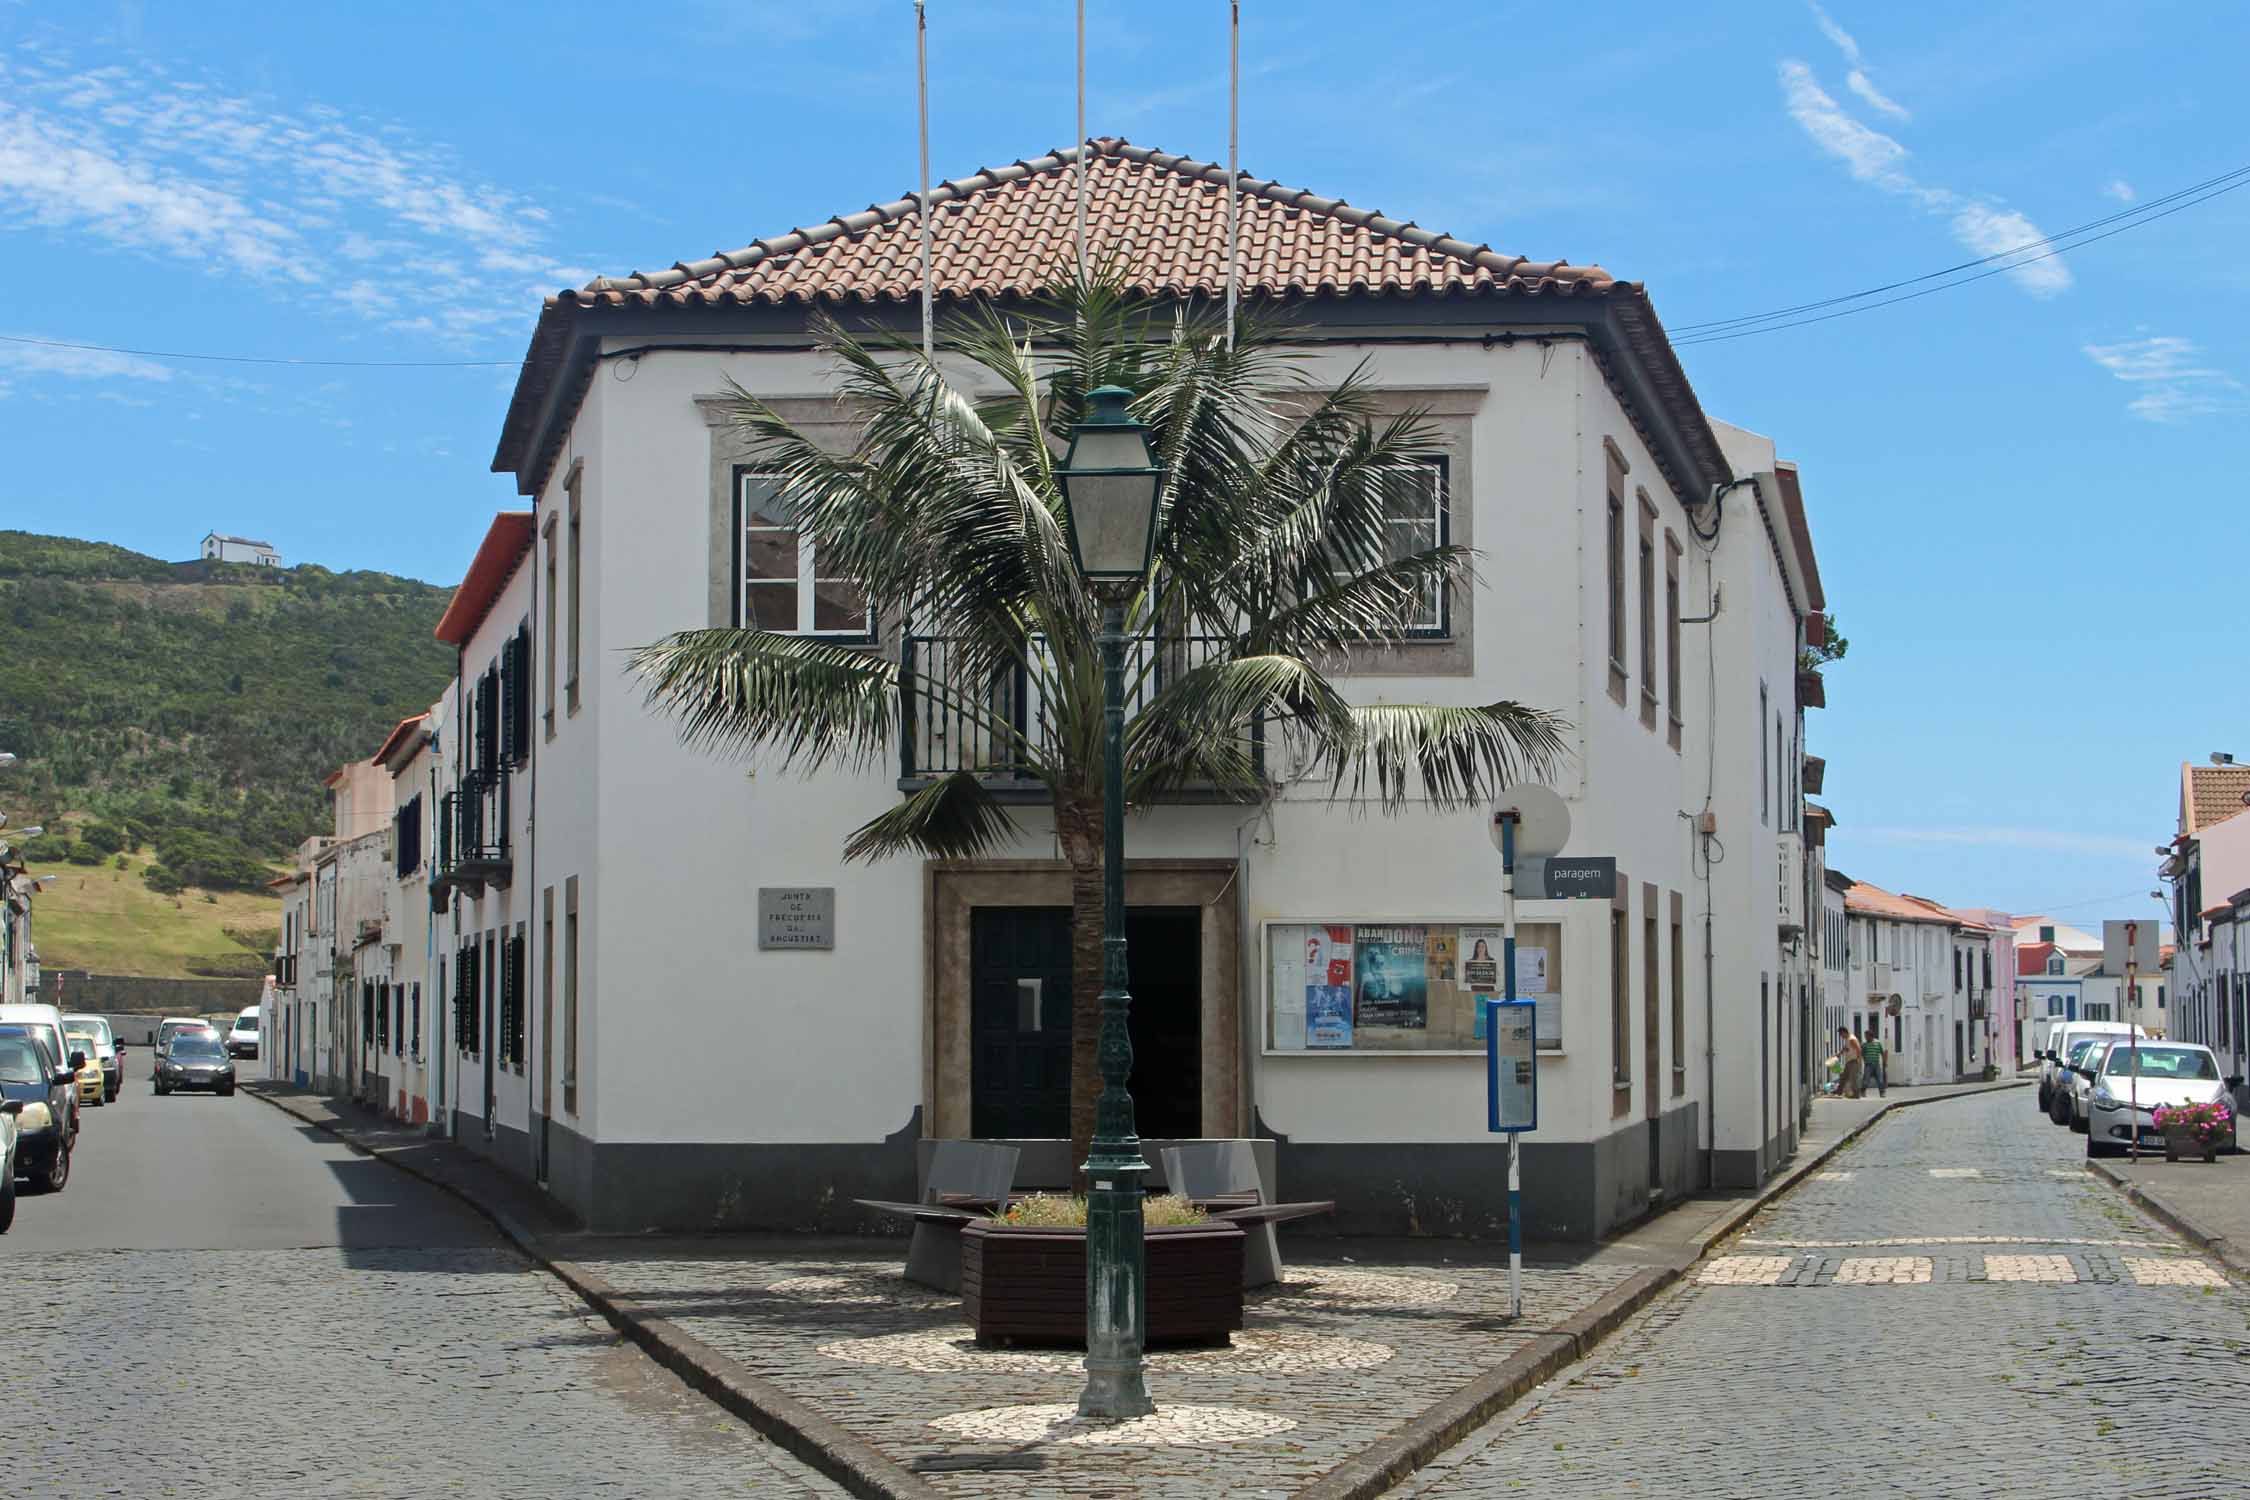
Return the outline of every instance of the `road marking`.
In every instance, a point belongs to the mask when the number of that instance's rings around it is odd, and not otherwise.
[[[2075,1283],[2079,1279],[2075,1268],[2067,1256],[2058,1254],[2032,1254],[2012,1255],[2002,1254],[1983,1257],[1987,1281],[2059,1283]]]
[[[1827,1182],[1846,1182],[1852,1180],[1855,1175],[1854,1171],[1847,1170],[1841,1171],[1830,1170],[1816,1173],[1813,1180]]]
[[[2121,1258],[2137,1284],[2144,1285],[2207,1287],[2227,1287],[2228,1280],[2210,1266],[2198,1260],[2188,1258],[2166,1259],[2127,1256]]]
[[[1713,1260],[1696,1278],[1702,1285],[1743,1285],[1774,1286],[1794,1262],[1795,1257],[1776,1255],[1729,1255]]]
[[[1979,1168],[1965,1167],[1929,1169],[1929,1176],[1940,1179],[1972,1179],[1982,1176]]]
[[[2082,1170],[2048,1168],[2046,1174],[2052,1177],[2070,1180],[2083,1180],[2087,1174]]]
[[[1843,1260],[1836,1271],[1834,1283],[1838,1285],[1890,1285],[1927,1283],[1932,1280],[1934,1267],[1931,1258],[1919,1256],[1854,1257]]]
[[[2143,1239],[2104,1239],[2060,1237],[1982,1235],[1978,1236],[1921,1236],[1836,1240],[1788,1240],[1748,1236],[1736,1242],[1741,1245],[1780,1249],[1840,1249],[1901,1247],[1931,1245],[2063,1245],[2090,1247],[2144,1249],[2172,1253],[2175,1247]]]

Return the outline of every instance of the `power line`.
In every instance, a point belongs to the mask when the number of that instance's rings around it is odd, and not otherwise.
[[[270,357],[132,348],[0,334],[0,342],[57,349],[163,359],[316,368],[520,368],[523,360],[354,360],[288,357]]]
[[[2201,191],[2208,183],[2181,192],[2199,194],[2180,202],[2178,193],[2144,205],[2129,222],[2116,222],[2127,215],[2117,215],[2004,252],[1943,271],[1854,294],[1791,309],[1692,326],[1716,330],[1672,339],[1675,347],[1727,341],[1838,319],[1920,298],[1999,275],[2161,220],[2227,193],[2250,186],[2250,166],[2212,181],[2225,184]],[[1852,301],[1987,263],[1997,259],[2006,261],[1987,270],[1896,296],[1807,317],[1791,317],[1793,311],[1806,311]],[[2113,224],[2102,233],[2080,235],[2084,230]],[[2049,246],[2038,254],[2022,255],[2023,250]],[[2144,213],[2160,204],[2171,204],[2160,212]],[[1718,331],[1734,325],[1761,325],[1733,327],[1731,331]]]

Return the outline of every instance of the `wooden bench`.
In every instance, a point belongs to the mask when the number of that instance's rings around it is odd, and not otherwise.
[[[1013,1179],[1020,1153],[1017,1147],[965,1140],[937,1141],[920,1204],[861,1199],[854,1202],[876,1212],[909,1218],[912,1223],[904,1272],[905,1279],[953,1294],[962,1291],[959,1234],[966,1223],[1005,1212],[1012,1199]]]

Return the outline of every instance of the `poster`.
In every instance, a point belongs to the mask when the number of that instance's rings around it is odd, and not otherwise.
[[[1304,1008],[1295,1002],[1306,992],[1308,977],[1308,961],[1314,951],[1320,952],[1325,966],[1325,943],[1309,943],[1308,938],[1321,929],[1291,924],[1272,926],[1269,937],[1269,960],[1272,978],[1272,1034],[1269,1042],[1277,1050],[1300,1051],[1306,1046]]]
[[[1419,1031],[1426,1028],[1428,1012],[1427,928],[1421,925],[1359,926],[1354,931],[1354,956],[1358,970],[1356,1020],[1360,1027]]]
[[[1352,1044],[1352,996],[1350,988],[1344,985],[1312,985],[1305,988],[1305,1045],[1311,1049],[1348,1049]]]
[[[1516,994],[1520,997],[1537,997],[1547,994],[1549,973],[1548,950],[1543,947],[1527,946],[1519,943],[1515,956]]]
[[[1499,989],[1499,962],[1504,949],[1504,929],[1498,926],[1464,926],[1459,929],[1459,943],[1464,955],[1462,959],[1462,985],[1473,994],[1496,994]],[[1478,1035],[1482,1036],[1482,1019],[1480,1011]]]
[[[1431,985],[1457,986],[1458,929],[1452,926],[1434,926],[1427,927],[1427,979]]]

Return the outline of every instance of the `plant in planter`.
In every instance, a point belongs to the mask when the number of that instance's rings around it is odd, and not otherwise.
[[[1086,1279],[1085,1198],[1037,1194],[1015,1201],[1006,1214],[965,1225],[962,1232],[962,1290],[964,1305],[979,1344],[1082,1347],[1085,1341]],[[1157,1195],[1144,1201],[1144,1223],[1147,1263],[1146,1341],[1149,1345],[1226,1344],[1242,1325],[1244,1236],[1237,1225],[1212,1219],[1184,1198]]]
[[[2220,1144],[2231,1136],[2234,1123],[2233,1112],[2225,1099],[2205,1103],[2157,1108],[2153,1116],[2154,1124],[2166,1135],[2166,1160],[2175,1162],[2185,1155],[2213,1163]]]

